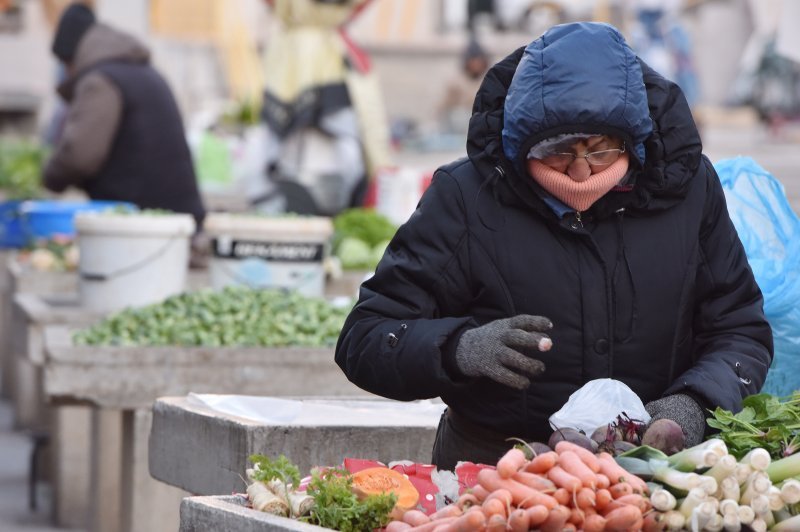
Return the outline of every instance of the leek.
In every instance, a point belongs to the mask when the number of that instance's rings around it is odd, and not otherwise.
[[[767,468],[766,471],[773,483],[777,483],[790,477],[794,477],[800,475],[800,452],[772,462]]]
[[[772,527],[772,531],[779,532],[794,532],[800,529],[800,514],[787,519],[778,522]]]

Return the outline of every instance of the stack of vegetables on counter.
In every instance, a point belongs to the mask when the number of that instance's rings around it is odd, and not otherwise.
[[[390,240],[394,235],[397,229],[386,217],[372,209],[364,208],[354,208],[345,210],[334,218],[333,254],[340,262],[343,270],[373,270],[381,258]]]
[[[77,270],[79,258],[78,248],[73,238],[61,235],[56,235],[47,239],[38,239],[31,245],[20,250],[18,257],[19,263],[40,272],[72,272]]]
[[[386,532],[553,531],[739,531],[800,531],[800,453],[796,453],[800,439],[800,390],[786,399],[762,393],[746,397],[743,410],[735,414],[718,407],[708,419],[708,424],[720,432],[695,447],[683,449],[683,435],[674,423],[654,422],[648,426],[621,414],[616,421],[595,431],[599,442],[571,428],[557,429],[548,443],[521,442],[510,449],[495,465],[460,463],[455,472],[439,471],[432,465],[412,464],[383,466],[376,462],[345,460],[345,467],[315,471],[310,481],[293,477],[290,484],[319,504],[326,500],[322,509],[300,514],[285,509],[275,513],[286,516],[304,516],[303,520],[338,530],[372,530],[385,527]],[[256,494],[261,490],[250,485],[248,492],[252,507],[271,511]],[[320,514],[342,515],[366,515],[344,522],[322,521]],[[358,480],[362,469],[379,472],[368,482]],[[247,473],[251,483],[258,479],[258,471],[267,468],[258,465]],[[373,497],[382,494],[393,497],[381,507]],[[337,481],[338,503],[330,495],[330,482]],[[613,441],[639,441],[623,448],[614,449]],[[337,505],[356,509],[348,514]],[[363,504],[370,504],[371,511],[363,510]]]
[[[42,189],[40,184],[42,169],[47,156],[47,150],[38,143],[22,139],[5,139],[0,142],[0,196],[5,200],[24,200],[38,197],[42,195]]]
[[[349,308],[335,306],[323,299],[306,297],[295,292],[250,289],[245,287],[231,286],[218,291],[206,289],[173,296],[157,304],[123,310],[88,328],[75,332],[72,343],[79,345],[136,346],[277,347],[299,346],[306,347],[329,347],[335,345]]]
[[[394,514],[400,515],[417,505],[419,494],[407,478],[389,468],[367,468],[352,475],[348,470],[336,468],[318,469],[312,472],[312,476],[301,481],[298,468],[282,455],[274,460],[262,455],[253,455],[249,458],[255,467],[246,471],[248,480],[247,497],[254,509],[285,517],[290,517],[310,523],[344,532],[369,531],[384,527]]]

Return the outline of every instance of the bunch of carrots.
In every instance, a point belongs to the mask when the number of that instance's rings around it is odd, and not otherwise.
[[[547,532],[578,531],[593,532],[608,531],[655,530],[654,512],[647,494],[646,482],[622,468],[609,453],[594,453],[567,441],[561,441],[556,445],[555,450],[539,454],[529,460],[522,449],[512,448],[500,459],[494,469],[489,468],[479,471],[476,485],[462,494],[456,502],[444,507],[430,515],[416,509],[406,511],[399,520],[391,521],[386,528],[386,532],[525,532],[532,529]]]

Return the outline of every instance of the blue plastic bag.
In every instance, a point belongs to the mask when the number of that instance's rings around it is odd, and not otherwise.
[[[800,297],[800,220],[790,206],[781,183],[748,156],[719,161],[714,165],[724,189],[729,213],[743,244],[756,280],[764,295],[764,311],[773,331],[775,355],[762,392],[785,396],[800,388]]]

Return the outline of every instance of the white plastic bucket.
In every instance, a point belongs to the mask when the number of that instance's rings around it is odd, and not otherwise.
[[[196,228],[193,216],[186,214],[136,214],[80,213],[74,218],[79,248],[79,287],[82,306],[91,311],[107,312],[159,302],[168,297],[184,291],[188,268],[191,236]]]
[[[325,287],[325,276],[323,263],[330,251],[330,240],[333,233],[333,224],[329,218],[296,216],[279,218],[221,213],[210,213],[204,223],[204,230],[211,239],[212,256],[209,262],[209,272],[212,286],[217,289],[233,285],[240,285],[255,288],[270,288],[289,289],[311,297],[323,297]]]

